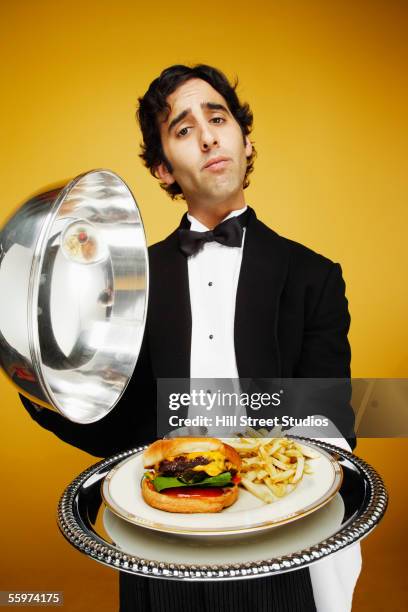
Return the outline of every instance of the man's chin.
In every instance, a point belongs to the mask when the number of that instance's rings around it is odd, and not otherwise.
[[[209,186],[203,191],[202,196],[202,201],[207,201],[209,205],[216,206],[239,195],[243,188],[241,184],[233,184],[229,181],[219,181]]]

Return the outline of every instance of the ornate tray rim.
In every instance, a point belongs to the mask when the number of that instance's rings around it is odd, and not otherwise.
[[[105,542],[96,535],[90,532],[82,521],[74,516],[74,501],[81,486],[91,477],[103,468],[107,469],[113,464],[147,448],[147,444],[117,454],[95,464],[84,471],[67,486],[59,501],[57,519],[58,525],[65,538],[77,549],[95,560],[119,570],[140,576],[157,578],[196,581],[209,580],[227,580],[244,579],[273,575],[306,567],[357,542],[367,536],[377,525],[385,513],[388,502],[388,495],[383,481],[374,468],[352,453],[329,443],[298,436],[289,436],[298,440],[308,442],[329,452],[336,453],[351,462],[364,476],[369,486],[368,501],[362,514],[349,522],[334,535],[311,547],[280,557],[239,564],[205,565],[188,565],[159,562],[130,555]]]

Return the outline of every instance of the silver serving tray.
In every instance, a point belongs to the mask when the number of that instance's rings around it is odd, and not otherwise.
[[[194,581],[246,579],[277,574],[308,566],[359,541],[371,532],[385,513],[388,497],[383,481],[374,469],[361,459],[349,452],[330,444],[299,437],[298,440],[309,441],[332,454],[341,465],[344,473],[343,483],[335,499],[324,508],[294,524],[273,529],[269,542],[271,554],[263,554],[269,547],[267,536],[262,534],[262,541],[254,534],[230,537],[226,540],[217,539],[206,542],[204,547],[202,539],[180,537],[175,535],[157,534],[144,528],[131,525],[109,513],[101,497],[101,485],[105,477],[114,466],[124,459],[145,449],[147,445],[124,452],[102,461],[82,472],[64,491],[58,506],[58,524],[64,536],[76,548],[90,557],[104,564],[129,573],[147,577]],[[324,539],[306,546],[308,533],[316,539],[319,529]],[[205,561],[205,565],[197,564],[200,559]]]

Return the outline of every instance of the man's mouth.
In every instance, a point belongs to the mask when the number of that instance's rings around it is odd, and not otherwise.
[[[222,169],[226,166],[227,166],[231,159],[227,157],[223,156],[217,156],[207,161],[205,165],[202,168],[202,170],[209,170],[214,171]]]

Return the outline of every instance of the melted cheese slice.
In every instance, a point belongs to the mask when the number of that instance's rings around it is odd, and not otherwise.
[[[194,459],[200,456],[210,459],[210,463],[203,465],[194,466],[193,471],[204,471],[210,476],[216,476],[225,471],[225,456],[221,452],[217,451],[210,451],[208,452],[196,452],[190,453],[186,455],[188,459]]]

